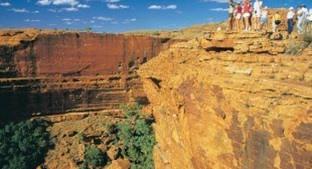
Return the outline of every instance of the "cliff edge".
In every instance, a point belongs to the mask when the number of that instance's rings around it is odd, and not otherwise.
[[[289,40],[275,40],[274,35],[270,35],[258,33],[226,33],[218,32],[208,36],[173,45],[170,49],[161,52],[159,56],[151,60],[140,68],[139,73],[142,78],[145,91],[151,103],[149,107],[156,119],[155,130],[158,144],[155,148],[154,155],[156,169],[247,169],[307,169],[312,167],[312,146],[311,142],[312,120],[312,75],[311,46],[303,50],[302,54],[298,56],[290,56],[285,54]]]

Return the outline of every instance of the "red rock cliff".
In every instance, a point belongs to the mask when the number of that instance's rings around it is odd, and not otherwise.
[[[167,46],[167,39],[154,38],[142,36],[129,36],[109,34],[81,33],[70,32],[66,33],[59,32],[53,33],[48,33],[36,32],[32,34],[28,34],[22,31],[14,32],[1,33],[2,43],[0,47],[0,79],[1,107],[4,111],[0,114],[2,119],[8,115],[20,116],[21,111],[25,114],[44,114],[59,113],[78,110],[83,111],[87,109],[105,109],[107,106],[112,108],[129,100],[126,93],[131,87],[138,88],[140,81],[136,79],[135,70],[139,65],[147,61],[158,54],[162,48]]]

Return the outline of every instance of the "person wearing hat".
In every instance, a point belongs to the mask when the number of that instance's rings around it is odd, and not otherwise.
[[[288,36],[289,35],[293,32],[294,24],[294,18],[295,14],[294,9],[293,7],[290,7],[288,12],[287,15],[287,22],[288,30],[287,28],[288,32]]]
[[[266,6],[262,9],[261,13],[260,22],[260,27],[261,25],[260,29],[263,30],[263,29],[267,30],[268,28],[268,7]]]
[[[298,21],[297,25],[298,31],[299,34],[303,33],[304,29],[304,26],[306,22],[306,18],[308,14],[308,11],[306,7],[305,9],[305,5],[301,5],[298,11],[297,10]]]

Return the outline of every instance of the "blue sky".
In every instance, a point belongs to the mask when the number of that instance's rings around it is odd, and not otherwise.
[[[148,29],[175,29],[203,23],[222,21],[228,16],[225,10],[227,7],[226,0],[0,0],[0,28],[5,28],[12,27],[17,28],[34,27],[38,28],[83,29],[90,27],[95,31],[102,32],[119,32]],[[264,0],[265,4],[270,7],[283,7],[296,6],[302,3],[306,4],[310,8],[312,8],[312,0]]]

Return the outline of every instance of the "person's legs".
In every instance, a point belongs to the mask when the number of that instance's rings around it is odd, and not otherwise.
[[[255,30],[256,30],[256,19],[257,19],[253,14],[253,17],[251,17],[251,23],[254,23],[252,25],[252,29]]]
[[[245,27],[245,31],[248,31],[250,27],[250,23],[249,19],[251,18],[248,17],[244,17]]]
[[[303,32],[302,23],[302,19],[298,19],[297,27],[298,29],[298,33],[302,33]]]
[[[234,26],[236,31],[240,30],[239,29],[238,20],[239,19],[235,18],[235,26]]]
[[[274,20],[272,23],[272,30],[274,34],[276,31],[276,25]]]
[[[248,29],[247,28],[247,24],[245,14],[244,14],[242,18],[243,22],[244,30]]]
[[[287,30],[288,34],[291,34],[291,20],[289,18],[287,21]]]
[[[288,25],[288,34],[290,35],[292,33],[293,29],[293,19],[288,19],[288,23],[287,21]]]
[[[229,23],[228,24],[229,30],[233,30],[233,13],[230,13],[229,16],[229,22],[228,20]]]
[[[252,21],[252,15],[250,15],[248,19],[248,30],[251,30],[253,24]]]

